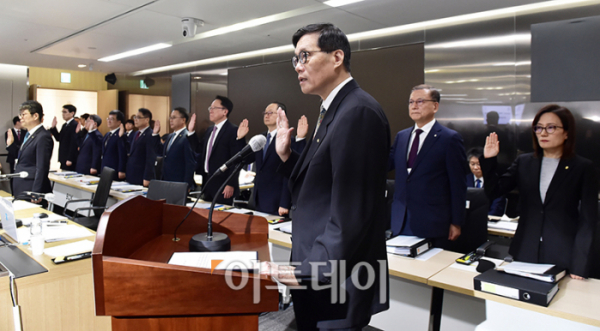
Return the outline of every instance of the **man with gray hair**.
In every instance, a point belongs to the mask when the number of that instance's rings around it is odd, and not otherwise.
[[[85,128],[88,132],[81,139],[79,146],[79,154],[77,158],[76,167],[77,173],[88,175],[97,175],[101,166],[102,148],[102,143],[103,135],[96,129],[101,125],[102,119],[97,115],[93,114],[88,117],[85,123]]]

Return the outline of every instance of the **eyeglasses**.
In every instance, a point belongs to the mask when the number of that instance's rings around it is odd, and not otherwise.
[[[208,107],[208,111],[210,112],[211,110],[222,109],[228,109],[225,107]]]
[[[534,127],[533,125],[533,131],[537,134],[542,134],[542,133],[545,129],[548,134],[552,134],[557,130],[555,129],[563,128],[562,126],[550,125],[543,127],[539,125],[535,125]]]
[[[265,116],[270,116],[277,113],[274,112],[262,112],[263,116],[267,115]]]
[[[294,68],[300,63],[304,65],[305,64],[308,62],[308,58],[311,53],[322,52],[328,53],[327,51],[323,51],[318,50],[314,51],[301,51],[298,56],[293,56],[291,60]]]
[[[133,117],[134,119],[138,119],[139,120],[140,119],[144,119],[149,117],[146,117],[134,115]]]
[[[480,167],[480,163],[470,163],[468,164],[472,167]]]
[[[25,115],[30,115],[30,113],[28,112],[22,111],[24,112],[19,113],[19,117],[22,117],[20,118],[27,116]]]
[[[419,99],[417,100],[410,100],[408,101],[408,105],[411,106],[414,104],[415,104],[419,107],[420,107],[424,104],[423,103],[428,101],[437,102],[436,100],[427,100]]]
[[[175,120],[179,118],[183,118],[184,117],[170,116],[169,119],[171,120]]]

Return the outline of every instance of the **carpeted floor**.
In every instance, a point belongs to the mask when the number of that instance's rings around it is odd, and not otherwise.
[[[297,331],[294,312],[292,305],[286,309],[275,312],[270,312],[263,315],[259,317],[259,331]],[[363,331],[380,331],[382,330],[372,327],[368,326],[363,329]]]

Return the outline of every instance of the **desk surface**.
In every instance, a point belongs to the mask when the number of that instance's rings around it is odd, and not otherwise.
[[[388,254],[389,271],[390,275],[410,280],[451,291],[483,299],[490,300],[521,308],[563,318],[577,322],[596,326],[600,326],[600,307],[598,303],[600,299],[600,280],[592,279],[581,281],[574,280],[567,276],[559,284],[559,292],[547,308],[474,290],[473,278],[479,273],[475,271],[468,271],[451,267],[456,259],[463,254],[447,251],[442,251],[426,261],[421,261],[392,254]],[[269,241],[280,246],[291,248],[291,236],[276,229],[280,224],[270,226]]]
[[[475,271],[468,271],[451,267],[447,267],[429,279],[427,283],[428,285],[444,289],[487,300],[491,300],[512,306],[566,319],[577,322],[596,326],[600,327],[600,307],[598,303],[600,299],[600,280],[595,279],[581,280],[575,280],[567,276],[559,283],[559,291],[548,307],[544,307],[474,290],[474,283],[473,279],[478,273]]]
[[[74,178],[66,179],[64,177],[60,176],[50,173],[48,176],[50,181],[51,181],[82,190],[91,193],[95,193],[98,185],[87,185],[80,182],[77,180],[84,178],[94,178],[99,179],[99,177],[86,175],[82,177],[78,177]],[[128,198],[136,194],[128,193],[123,193],[113,190],[111,190],[109,195],[119,201],[120,201]],[[147,188],[144,188],[144,191],[147,191]]]
[[[48,272],[21,278],[16,280],[24,330],[111,330],[111,324],[110,317],[103,316],[95,317],[95,310],[91,258],[59,265],[55,265],[47,255],[33,256],[27,246],[19,245],[19,248],[47,269]],[[12,310],[7,278],[0,278],[0,330],[12,330]],[[39,212],[52,213],[40,207],[15,211],[15,218],[28,218]],[[95,234],[88,237],[44,244],[46,248],[86,239],[95,241]]]

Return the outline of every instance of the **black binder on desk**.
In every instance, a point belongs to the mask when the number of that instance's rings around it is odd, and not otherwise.
[[[411,257],[415,257],[429,250],[432,245],[430,240],[426,239],[409,236],[398,236],[388,240],[386,243],[387,252],[393,254],[406,256]]]
[[[494,294],[514,299],[525,302],[547,307],[558,291],[558,283],[551,283],[509,274],[497,270],[491,269],[479,275],[474,278],[474,286],[475,290]]]

